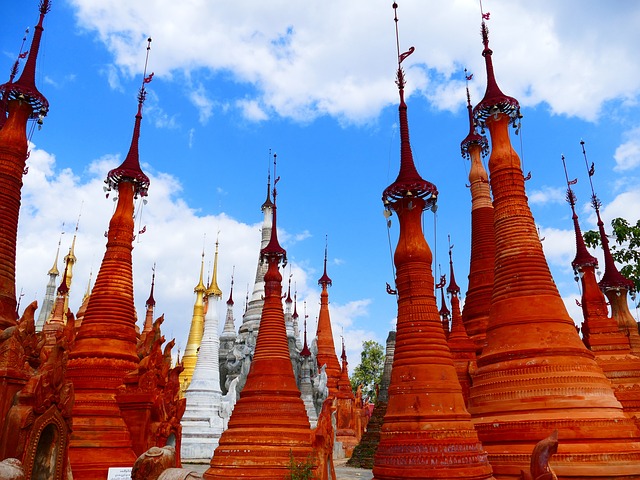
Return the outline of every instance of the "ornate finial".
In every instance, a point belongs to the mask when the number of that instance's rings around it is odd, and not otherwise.
[[[213,295],[218,298],[222,298],[222,292],[218,285],[217,280],[218,259],[219,239],[219,230],[216,239],[215,248],[213,269],[213,273],[209,284],[206,290],[205,295],[208,297]]]
[[[24,46],[29,32],[29,28],[27,28],[23,37],[18,56],[15,61],[11,69],[10,74],[9,80],[8,84],[11,84],[14,80],[18,72],[20,60],[26,58],[28,51],[23,51]],[[7,119],[7,115],[8,89],[4,89],[0,86],[0,127],[1,129]]]
[[[198,293],[200,292],[204,293],[206,290],[206,288],[203,282],[204,270],[204,265],[205,255],[204,248],[201,255],[201,266],[200,270],[199,281],[195,288],[194,289],[194,293]]]
[[[581,139],[580,143],[588,174],[592,194],[591,199],[591,203],[596,212],[598,225],[605,261],[605,271],[599,283],[602,290],[633,290],[635,286],[633,282],[625,277],[618,271],[609,247],[609,240],[606,234],[603,222],[600,215],[601,202],[596,195],[593,183],[592,178],[595,173],[595,166],[593,161],[589,167],[585,146],[585,142]]]
[[[69,263],[68,261],[65,265],[65,267],[63,275],[62,280],[57,290],[58,295],[62,295],[64,296],[68,295],[69,291],[69,288],[67,284],[67,279]]]
[[[409,196],[413,196],[425,199],[425,208],[434,208],[438,192],[435,185],[423,179],[417,171],[414,163],[410,145],[407,112],[407,106],[404,99],[404,93],[405,79],[401,64],[405,59],[415,51],[414,46],[404,53],[400,53],[397,8],[397,3],[393,3],[398,59],[397,84],[399,89],[400,101],[399,107],[401,150],[401,160],[400,171],[396,180],[384,190],[382,197],[383,203],[387,205]]]
[[[580,267],[590,265],[594,267],[598,265],[597,259],[589,253],[586,247],[580,228],[577,214],[575,210],[576,198],[571,186],[577,184],[578,178],[571,180],[569,178],[564,155],[561,155],[567,187],[566,200],[570,204],[572,212],[572,220],[574,225],[574,229],[576,237],[576,256],[572,262],[572,266],[577,274]]]
[[[518,127],[518,122],[521,117],[519,103],[515,98],[505,95],[500,89],[496,82],[492,60],[492,51],[489,47],[489,31],[484,20],[489,20],[490,13],[483,13],[481,1],[480,6],[482,19],[481,26],[481,33],[484,49],[482,54],[485,59],[487,75],[487,85],[484,97],[473,111],[477,123],[483,130],[486,124],[486,119],[499,113],[507,115],[511,118],[514,127]]]
[[[297,312],[297,286],[298,285],[294,284],[294,310],[292,316],[292,318],[297,319],[299,316]]]
[[[311,356],[311,352],[308,346],[307,339],[307,319],[308,317],[306,309],[306,300],[304,303],[304,336],[303,347],[300,353],[301,356],[305,357],[309,357]],[[297,291],[296,294],[297,296]]]
[[[342,350],[341,357],[342,363],[344,368],[346,361],[347,363],[347,358],[344,340],[344,335],[341,335]]]
[[[325,246],[324,265],[324,269],[322,277],[318,280],[318,284],[324,288],[327,286],[332,286],[332,279],[328,276],[327,271],[328,246],[328,235],[326,235],[325,240]]]
[[[151,307],[155,306],[156,303],[154,297],[155,274],[156,270],[156,264],[155,261],[152,267],[152,279],[150,293],[149,297],[146,302],[146,307]]]
[[[263,210],[266,208],[274,206],[271,200],[271,169],[270,167],[272,155],[271,153],[271,149],[269,149],[268,162],[268,175],[267,188],[266,199],[261,208]]]
[[[30,119],[37,119],[40,126],[49,109],[49,104],[47,100],[38,90],[35,85],[35,78],[36,62],[42,36],[44,16],[50,11],[50,0],[41,0],[39,8],[40,14],[38,24],[36,25],[31,47],[28,52],[28,57],[23,71],[19,79],[14,83],[11,81],[0,86],[0,97],[7,101],[17,99],[23,102],[27,102],[31,107],[32,111],[30,115]]]
[[[466,68],[464,69],[466,85],[467,106],[469,122],[469,132],[466,138],[461,143],[461,153],[464,158],[470,159],[469,148],[473,145],[479,145],[481,154],[482,156],[486,156],[489,150],[488,141],[484,135],[479,135],[476,131],[476,127],[473,115],[473,111],[471,103],[469,87],[469,81],[473,79],[473,74],[469,74]]]
[[[235,264],[232,268],[232,273],[230,287],[230,291],[229,298],[226,303],[227,303],[227,305],[231,306],[234,304],[233,297],[234,277],[235,273]]]
[[[125,181],[131,182],[134,186],[135,190],[135,198],[139,195],[143,197],[147,196],[148,188],[150,183],[149,178],[145,175],[141,169],[139,161],[138,144],[140,133],[140,127],[142,116],[142,109],[146,96],[146,92],[145,85],[151,82],[154,74],[146,75],[150,48],[152,39],[148,38],[147,49],[142,84],[138,96],[138,110],[136,115],[133,136],[129,151],[123,163],[118,167],[108,172],[107,179],[105,180],[106,190],[117,189],[120,182]]]
[[[453,263],[452,256],[452,250],[454,246],[451,243],[450,235],[448,235],[448,239],[449,247],[448,251],[449,255],[450,271],[450,278],[449,285],[447,288],[447,293],[454,294],[458,295],[460,293],[460,289],[455,280]]]
[[[276,186],[280,179],[276,174],[277,160],[277,154],[273,153],[273,171],[274,175],[273,192],[272,224],[270,242],[261,251],[261,260],[272,258],[278,261],[282,258],[283,266],[286,266],[287,261],[286,254],[286,250],[280,246],[277,235],[277,190]]]

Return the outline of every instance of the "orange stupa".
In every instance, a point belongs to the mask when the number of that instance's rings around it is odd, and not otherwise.
[[[118,197],[116,209],[110,221],[105,254],[68,364],[68,374],[73,383],[75,391],[75,404],[73,410],[73,432],[71,440],[70,458],[75,480],[106,478],[108,467],[117,466],[131,466],[137,457],[133,452],[129,431],[121,415],[115,396],[126,374],[138,367],[139,360],[136,350],[137,338],[135,326],[136,317],[134,307],[132,268],[132,243],[134,236],[134,199],[139,196],[146,196],[150,180],[142,171],[139,164],[138,143],[145,91],[143,83],[140,93],[131,146],[123,164],[109,172],[106,180],[107,188],[116,190]]]
[[[355,397],[348,374],[348,362],[344,342],[342,338],[341,369],[341,373],[337,387],[338,389],[335,401],[336,411],[336,441],[341,443],[347,457],[351,457],[354,449],[361,439],[363,429],[360,414],[361,408],[357,408]]]
[[[585,147],[585,142],[581,140],[580,144],[588,172],[592,195],[592,205],[595,210],[604,256],[605,270],[599,283],[601,289],[608,299],[611,307],[611,315],[617,323],[619,328],[628,338],[631,351],[634,355],[640,356],[640,336],[637,324],[629,310],[627,294],[634,289],[634,283],[622,275],[616,266],[609,246],[609,242],[600,213],[601,202],[596,196],[592,180],[595,170],[594,163],[589,168]]]
[[[468,401],[471,379],[470,372],[475,369],[476,359],[476,347],[473,341],[468,336],[463,323],[460,308],[460,301],[459,297],[460,289],[456,282],[455,277],[452,256],[452,245],[449,249],[450,278],[447,290],[451,297],[451,330],[447,338],[448,345],[451,352],[463,395],[466,404]]]
[[[486,341],[471,388],[469,407],[479,435],[488,453],[497,478],[520,478],[520,472],[528,468],[530,455],[535,444],[557,429],[560,446],[553,457],[554,469],[559,478],[640,478],[640,451],[639,432],[631,419],[624,414],[612,391],[610,383],[580,339],[548,269],[534,220],[528,206],[520,160],[510,142],[508,128],[511,122],[517,123],[520,118],[518,101],[502,93],[495,82],[487,29],[483,21],[482,33],[487,74],[487,88],[484,99],[473,109],[477,122],[489,128],[492,144],[489,167],[494,206],[494,222],[496,250],[494,287]]]
[[[485,344],[486,330],[490,310],[494,275],[495,243],[493,221],[493,208],[487,172],[482,163],[482,157],[488,153],[488,142],[485,136],[477,134],[474,122],[469,91],[467,85],[467,106],[469,117],[469,133],[461,144],[461,150],[463,157],[470,159],[471,163],[469,174],[469,181],[472,200],[471,217],[471,252],[468,289],[462,315],[462,320],[468,335],[474,342],[479,353]],[[472,78],[468,74],[467,79]]]
[[[415,168],[410,147],[406,105],[404,99],[404,75],[400,63],[412,52],[413,48],[403,55],[398,52],[398,67],[397,80],[400,97],[399,115],[400,119],[401,162],[399,176],[382,194],[385,207],[394,211],[399,218],[400,232],[394,258],[398,299],[397,331],[387,410],[381,430],[379,444],[374,459],[373,474],[375,479],[493,479],[491,469],[465,407],[461,389],[438,314],[434,292],[434,281],[431,269],[432,255],[423,233],[421,221],[423,210],[435,204],[437,190],[435,186],[421,177]]]
[[[329,309],[329,296],[327,287],[332,285],[332,281],[327,272],[327,248],[325,245],[324,268],[323,274],[317,283],[322,287],[320,309],[318,319],[316,336],[317,348],[317,364],[319,369],[326,365],[328,397],[335,397],[338,390],[338,384],[341,374],[341,368],[336,353],[331,324]]]
[[[18,66],[17,60],[11,75],[10,81],[0,86],[0,203],[1,207],[0,224],[0,331],[8,327],[16,325],[17,315],[16,309],[17,305],[15,286],[15,267],[18,221],[21,198],[22,177],[25,172],[27,153],[27,120],[36,119],[41,123],[49,108],[48,100],[35,87],[35,72],[36,62],[43,31],[43,20],[49,9],[49,0],[41,1],[39,22],[36,26],[28,58],[22,73],[17,82],[13,82]],[[9,114],[5,121],[5,111]]]
[[[569,181],[563,155],[562,159],[567,183],[567,200],[571,207],[572,217],[576,239],[576,255],[572,263],[574,271],[582,286],[581,304],[584,320],[582,326],[583,340],[586,346],[595,354],[597,362],[613,385],[614,393],[622,405],[625,412],[636,417],[640,412],[640,358],[630,354],[629,340],[625,334],[619,329],[616,321],[608,315],[607,303],[603,294],[598,286],[595,272],[598,262],[587,250],[582,234],[575,209],[576,197],[571,187],[577,180]]]
[[[279,270],[280,262],[286,263],[286,252],[278,243],[276,223],[276,190],[274,185],[273,220],[270,241],[261,251],[261,257],[268,265],[264,278],[265,286],[264,305],[253,358],[241,397],[236,404],[227,429],[221,436],[208,470],[203,474],[206,480],[238,478],[265,479],[273,480],[289,478],[291,456],[301,463],[313,457],[310,426],[303,401],[297,388],[290,357],[282,303],[282,276]]]

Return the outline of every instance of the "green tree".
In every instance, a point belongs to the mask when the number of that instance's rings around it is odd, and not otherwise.
[[[355,394],[358,385],[362,384],[362,391],[363,397],[368,397],[371,402],[376,400],[375,384],[380,384],[385,360],[385,355],[383,346],[378,342],[371,340],[367,340],[363,342],[363,347],[360,364],[355,367],[351,380],[351,385]]]
[[[623,218],[614,218],[611,223],[613,231],[612,237],[616,242],[610,244],[610,249],[614,260],[623,266],[619,271],[624,276],[634,282],[636,292],[640,291],[640,219],[633,225]],[[602,245],[599,232],[592,230],[584,233],[583,235],[586,245],[593,248]]]

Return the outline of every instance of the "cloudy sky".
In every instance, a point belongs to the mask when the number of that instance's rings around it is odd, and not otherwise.
[[[315,329],[325,238],[328,234],[331,313],[337,342],[343,331],[352,367],[358,363],[361,341],[372,338],[383,343],[395,320],[396,300],[385,293],[385,282],[393,283],[391,255],[398,233],[395,221],[387,232],[380,196],[383,189],[396,178],[398,167],[396,60],[392,2],[373,0],[288,2],[244,0],[233,2],[183,1],[55,0],[46,21],[36,83],[52,104],[42,131],[35,131],[24,184],[19,236],[17,289],[23,292],[22,306],[34,299],[41,301],[61,231],[63,250],[67,250],[80,215],[71,306],[77,310],[92,269],[96,273],[104,252],[104,234],[115,203],[101,191],[106,172],[120,162],[129,147],[148,36],[153,38],[148,70],[155,72],[145,106],[139,150],[144,171],[152,178],[147,205],[137,214],[137,229],[147,228],[134,242],[135,301],[141,318],[149,289],[152,263],[157,262],[156,297],[158,314],[165,313],[165,335],[185,347],[203,246],[210,267],[216,235],[220,238],[219,283],[227,297],[233,265],[235,270],[236,325],[240,323],[247,287],[251,288],[256,268],[270,148],[278,154],[280,238],[289,255],[292,278],[298,291],[300,313],[307,307],[311,331]],[[570,268],[574,245],[560,156],[566,155],[571,177],[580,177],[576,189],[583,229],[595,227],[579,140],[585,140],[590,161],[596,161],[595,185],[604,205],[605,222],[618,215],[635,222],[640,216],[638,173],[640,162],[640,60],[635,49],[640,42],[640,6],[637,2],[485,0],[496,72],[502,91],[519,99],[524,117],[521,135],[512,138],[531,180],[526,183],[530,202],[557,285],[575,321],[582,322],[574,300],[579,293]],[[460,157],[459,143],[467,135],[463,68],[475,74],[470,86],[473,102],[479,102],[485,87],[478,2],[472,0],[433,1],[404,0],[399,3],[400,49],[417,48],[405,63],[412,147],[420,173],[440,190],[437,219],[428,211],[424,219],[426,237],[445,270],[448,233],[452,236],[458,281],[465,292],[469,258],[470,197],[467,187],[468,163]],[[7,73],[18,53],[24,29],[37,21],[37,0],[5,4],[0,42],[0,65]]]

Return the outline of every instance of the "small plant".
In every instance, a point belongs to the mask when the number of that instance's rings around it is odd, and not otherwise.
[[[311,456],[308,456],[305,461],[297,461],[294,457],[292,452],[290,449],[289,477],[288,475],[287,480],[314,480],[314,465]]]

